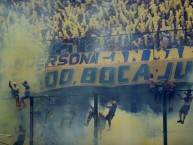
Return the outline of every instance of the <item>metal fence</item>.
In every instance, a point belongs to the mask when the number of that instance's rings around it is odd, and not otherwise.
[[[102,106],[102,102],[110,106],[110,98],[114,97],[119,105],[111,123],[111,130],[108,129],[108,121],[103,129],[98,122],[98,135],[95,134],[95,125],[96,123],[93,117],[87,126],[86,124],[89,113],[92,110],[89,105],[95,106],[93,95],[82,95],[80,91],[80,95],[74,96],[68,96],[64,95],[56,96],[37,96],[33,98],[34,107],[33,112],[30,112],[30,102],[26,99],[27,107],[20,111],[15,108],[15,100],[5,97],[5,99],[1,97],[1,107],[0,111],[1,115],[0,124],[0,144],[12,145],[18,141],[18,139],[22,137],[18,132],[18,126],[22,125],[22,128],[26,130],[24,145],[73,145],[77,144],[84,145],[104,145],[108,144],[115,145],[119,144],[124,145],[163,145],[163,128],[162,105],[160,104],[154,106],[150,105],[152,100],[149,94],[145,94],[141,97],[123,93],[119,95],[115,96],[112,94],[105,94],[98,96],[98,112],[100,112],[106,116],[108,113],[108,109]],[[192,122],[191,116],[193,110],[191,108],[184,124],[180,124],[176,122],[178,119],[178,111],[183,103],[176,96],[173,103],[174,105],[173,112],[168,112],[167,116],[167,125],[168,145],[191,145],[193,141],[191,135],[193,131],[191,126]],[[30,136],[31,132],[30,123],[30,114],[33,113],[33,142],[30,142]]]
[[[107,51],[128,50],[134,50],[153,49],[157,49],[161,48],[166,49],[174,48],[184,46],[193,46],[193,29],[175,29],[177,30],[159,31],[155,32],[135,33],[126,34],[112,35],[103,35],[78,38],[74,38],[66,40],[56,39],[58,40],[29,40],[31,44],[34,43],[34,47],[42,45],[45,48],[46,54],[50,54],[53,55],[58,54],[73,53],[80,52],[101,51]],[[2,37],[1,39],[0,48],[4,48],[5,43]]]
[[[167,49],[174,48],[182,46],[193,46],[193,29],[180,29],[176,30],[160,31],[148,33],[133,33],[129,34],[111,35],[105,35],[96,37],[86,37],[77,39],[63,40],[56,40],[51,42],[52,44],[50,48],[51,52],[51,54],[59,54],[69,52],[67,53],[76,52],[80,52],[101,51],[106,51],[127,50],[131,50],[152,49],[156,49],[160,48]]]

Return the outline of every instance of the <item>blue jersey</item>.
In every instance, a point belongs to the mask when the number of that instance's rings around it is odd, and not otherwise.
[[[19,96],[19,88],[16,84],[16,86],[12,86],[11,82],[9,82],[9,87],[11,88],[11,92],[14,97]]]
[[[28,84],[22,83],[21,83],[25,88],[25,96],[26,96],[30,97],[31,93],[30,92],[30,86]]]

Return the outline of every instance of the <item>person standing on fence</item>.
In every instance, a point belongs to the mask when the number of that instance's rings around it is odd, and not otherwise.
[[[12,95],[16,100],[16,108],[19,104],[19,88],[16,82],[11,83],[11,81],[9,81],[9,87],[11,90]]]
[[[187,115],[190,108],[190,107],[193,97],[191,93],[191,92],[190,88],[186,93],[185,91],[186,97],[182,97],[179,93],[178,95],[180,99],[184,100],[184,105],[180,108],[179,113],[179,120],[176,122],[183,124],[184,124],[184,123],[186,116]]]
[[[30,96],[31,95],[30,90],[30,85],[26,82],[28,81],[23,81],[25,82],[21,83],[25,88],[25,92],[24,96],[22,96],[19,98],[21,102],[23,107],[27,106],[26,105],[24,101],[24,99],[28,99]]]

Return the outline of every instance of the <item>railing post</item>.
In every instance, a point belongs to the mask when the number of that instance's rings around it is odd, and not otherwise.
[[[163,98],[163,135],[164,145],[167,145],[167,100],[166,91],[164,87]]]
[[[34,102],[33,97],[30,97],[30,145],[33,145],[33,128],[34,118],[33,114],[34,110]]]
[[[94,120],[94,145],[98,145],[98,95],[96,94],[94,94],[94,111],[95,115]]]

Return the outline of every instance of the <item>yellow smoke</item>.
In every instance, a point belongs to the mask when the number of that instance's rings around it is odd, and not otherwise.
[[[38,83],[34,80],[36,80],[37,70],[38,69],[37,65],[39,65],[35,61],[42,53],[44,49],[42,42],[40,41],[35,40],[32,35],[33,31],[24,27],[26,25],[18,24],[14,24],[8,31],[6,35],[5,46],[2,51],[1,54],[2,64],[1,71],[3,74],[3,79],[5,84],[7,84],[9,80],[15,81],[19,83],[25,81],[23,80],[27,80],[30,84],[30,85],[34,86]],[[7,85],[4,85],[2,89],[4,90],[5,89],[6,91]]]
[[[16,81],[20,89],[20,96],[24,95],[24,87],[20,84],[26,79],[31,87],[32,92],[38,89],[38,82],[37,84],[38,78],[38,63],[35,63],[35,60],[41,55],[44,50],[44,46],[42,41],[37,40],[33,37],[34,29],[31,29],[30,24],[25,20],[18,22],[20,23],[11,24],[9,28],[4,36],[3,40],[4,44],[2,50],[0,50],[0,69],[1,77],[0,75],[1,84],[0,93],[1,91],[0,97],[6,99],[0,99],[0,133],[12,134],[15,136],[10,138],[6,138],[0,137],[0,141],[5,141],[11,143],[16,139],[15,128],[20,122],[20,118],[17,116],[22,113],[18,111],[15,106],[15,100],[8,98],[12,98],[10,89],[8,86],[8,81]]]
[[[106,127],[107,128],[102,131],[102,136],[101,140],[99,137],[99,145],[163,145],[163,123],[162,114],[161,112],[158,116],[149,109],[148,112],[144,113],[127,113],[118,109],[115,116],[112,121],[112,127],[111,131],[108,131],[108,125],[106,122]],[[188,115],[186,119],[185,124],[179,124],[176,122],[178,119],[178,109],[182,106],[179,106],[175,108],[175,112],[171,113],[168,114],[168,144],[173,145],[188,145],[192,144],[193,141],[191,136],[192,130],[191,124],[192,124],[191,116],[193,115],[192,110],[190,110],[190,114]],[[86,131],[88,136],[85,137],[87,141],[85,145],[90,145],[90,142],[93,141],[94,123],[93,119]],[[106,111],[105,114],[107,113]]]

